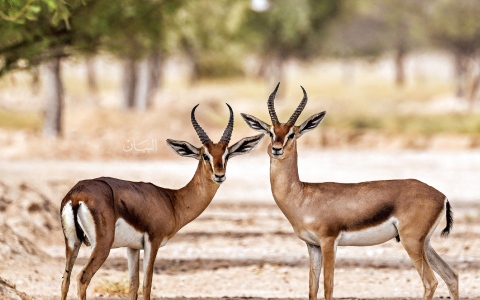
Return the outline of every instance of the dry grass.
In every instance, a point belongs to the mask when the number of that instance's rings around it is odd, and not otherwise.
[[[103,280],[102,283],[98,284],[93,288],[93,292],[98,295],[102,297],[107,296],[114,296],[125,297],[129,292],[129,280],[126,278],[122,278],[118,280]],[[137,294],[142,295],[142,291],[140,288]]]
[[[460,221],[469,224],[479,224],[480,222],[480,209],[472,209],[472,210],[468,212],[461,216]]]
[[[0,128],[10,129],[15,130],[20,129],[24,129],[36,132],[41,128],[41,117],[38,112],[24,111],[0,110]]]

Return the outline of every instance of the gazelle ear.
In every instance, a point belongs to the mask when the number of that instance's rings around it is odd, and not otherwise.
[[[194,146],[189,143],[188,142],[175,140],[167,139],[167,143],[178,155],[186,157],[192,157],[196,159],[200,159],[200,150]]]
[[[249,152],[255,148],[262,140],[264,136],[264,134],[260,134],[258,135],[244,138],[228,148],[229,152],[228,157],[229,155],[229,158],[239,155],[245,154]]]
[[[257,131],[261,132],[265,134],[268,134],[269,128],[270,126],[266,123],[253,116],[247,114],[241,113],[241,115],[248,125],[253,129]]]
[[[311,130],[312,130],[318,126],[326,115],[326,111],[323,111],[323,112],[316,114],[312,116],[300,125],[298,131],[298,137]]]

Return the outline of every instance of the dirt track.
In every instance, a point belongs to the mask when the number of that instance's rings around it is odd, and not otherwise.
[[[220,189],[212,203],[201,216],[178,233],[157,255],[152,293],[156,299],[263,299],[306,299],[308,294],[308,258],[306,246],[294,235],[290,226],[273,201],[268,184],[268,159],[264,153],[232,159],[227,172],[227,181]],[[186,183],[185,174],[193,174],[196,163],[187,159],[177,161],[127,162],[4,161],[0,166],[0,206],[5,205],[0,211],[1,222],[7,224],[11,230],[1,236],[7,243],[0,241],[4,261],[0,265],[0,275],[16,285],[17,289],[37,299],[58,299],[64,260],[63,240],[58,219],[58,207],[61,198],[77,180],[102,175],[110,175],[126,179],[149,181],[168,187],[179,187]],[[302,179],[312,181],[355,181],[376,179],[416,177],[433,185],[448,195],[454,208],[456,223],[449,239],[440,239],[438,228],[432,240],[432,245],[460,274],[461,299],[480,299],[480,187],[477,183],[480,166],[480,152],[431,153],[404,151],[390,153],[329,151],[301,153],[300,174]],[[420,299],[423,285],[401,245],[392,240],[382,245],[370,247],[340,247],[337,257],[334,296],[339,299]],[[127,263],[124,249],[115,249],[92,281],[88,293],[90,299],[119,299],[105,297],[105,286],[127,286]],[[90,249],[83,247],[72,273],[76,276],[88,257]],[[435,299],[448,298],[448,290],[440,279]],[[76,286],[73,279],[69,294],[72,299],[76,296]],[[11,252],[4,246],[11,245]]]

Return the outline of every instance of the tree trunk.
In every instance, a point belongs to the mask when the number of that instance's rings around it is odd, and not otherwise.
[[[41,81],[40,80],[40,75],[39,73],[40,71],[38,67],[34,67],[30,70],[31,78],[31,89],[32,95],[38,95],[40,92]]]
[[[138,111],[145,111],[151,108],[154,95],[159,86],[159,82],[161,74],[160,69],[160,63],[161,59],[159,54],[155,53],[144,59],[137,64],[137,77],[135,89],[135,109]]]
[[[153,104],[152,102],[155,95],[155,94],[161,86],[162,75],[162,71],[163,57],[161,51],[158,51],[151,55],[149,59],[151,68],[150,69],[150,90],[151,88],[149,102],[149,107]]]
[[[468,96],[468,100],[469,109],[472,113],[473,109],[474,111],[475,101],[479,93],[480,85],[480,71],[479,69],[476,75],[472,75],[472,82],[469,91]]]
[[[124,60],[123,67],[123,74],[122,97],[122,103],[124,108],[129,109],[134,107],[135,101],[135,90],[137,78],[137,65],[135,59],[129,58]]]
[[[62,122],[63,96],[63,87],[60,75],[60,58],[56,58],[46,63],[43,67],[43,75],[42,77],[46,100],[45,102],[43,126],[43,136],[49,138],[62,136]]]
[[[199,63],[198,52],[192,44],[186,38],[182,38],[180,42],[181,42],[181,46],[187,58],[191,65],[191,67],[189,79],[189,84],[191,85],[197,81],[200,77],[200,70]]]
[[[89,94],[88,100],[87,100],[89,104],[98,105],[99,101],[98,96],[98,87],[97,78],[95,70],[95,62],[93,57],[92,56],[88,56],[85,62],[86,66],[87,86]]]
[[[137,63],[137,77],[134,94],[135,92],[134,106],[135,110],[140,111],[146,111],[148,106],[149,88],[149,62],[146,58]]]
[[[94,60],[92,57],[87,57],[86,62],[87,79],[87,83],[88,89],[90,94],[96,94],[98,91],[97,77],[96,76]]]
[[[396,74],[395,83],[397,87],[403,88],[405,85],[405,62],[406,50],[404,46],[405,45],[398,45],[397,50],[395,58],[395,66]]]
[[[276,86],[279,81],[285,86],[286,82],[284,82],[284,78],[285,72],[284,73],[285,63],[285,59],[281,59],[280,55],[272,54],[267,54],[263,59],[261,66],[259,70],[260,75],[267,84],[269,88]],[[284,98],[286,92],[285,88],[278,90],[276,96],[279,101]]]
[[[456,95],[458,98],[462,98],[465,96],[466,82],[466,60],[464,56],[460,53],[457,52],[455,55],[455,75],[456,91]]]

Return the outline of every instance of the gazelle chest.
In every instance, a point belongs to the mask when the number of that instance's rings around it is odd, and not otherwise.
[[[302,218],[301,219],[301,223],[297,224],[292,223],[292,225],[297,236],[302,240],[309,244],[314,245],[320,245],[320,241],[316,232],[317,231],[313,229],[315,224],[315,218],[312,216],[307,215]]]

